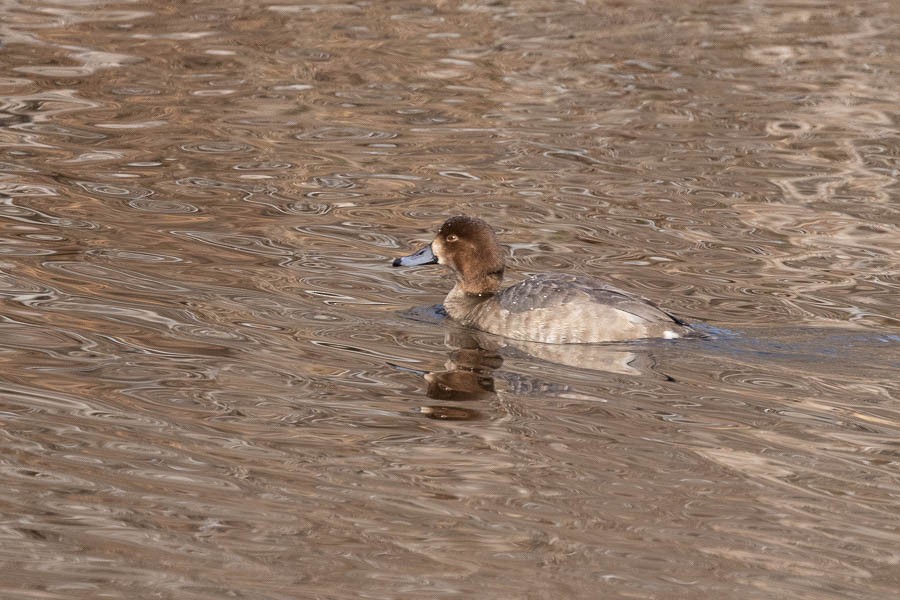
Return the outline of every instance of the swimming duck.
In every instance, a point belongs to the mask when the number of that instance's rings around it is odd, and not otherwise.
[[[411,255],[394,259],[393,267],[439,264],[449,267],[455,275],[457,282],[445,298],[444,309],[451,318],[462,325],[511,339],[554,344],[580,344],[655,338],[673,339],[692,331],[685,322],[667,313],[649,301],[590,277],[558,273],[539,274],[505,289],[500,290],[505,268],[503,251],[492,228],[484,220],[466,216],[455,216],[445,221],[432,242]]]

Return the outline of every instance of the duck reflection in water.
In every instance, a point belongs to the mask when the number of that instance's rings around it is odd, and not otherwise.
[[[447,345],[453,348],[445,364],[445,369],[431,372],[392,365],[396,368],[412,372],[422,377],[426,383],[426,396],[434,400],[459,402],[474,401],[491,401],[497,399],[497,390],[495,382],[495,372],[503,365],[503,358],[498,352],[487,350],[479,346],[471,332],[462,331],[448,333]],[[433,419],[444,420],[475,420],[481,417],[481,413],[477,410],[454,405],[431,405],[419,407],[416,412]]]
[[[446,337],[446,345],[452,349],[443,369],[429,372],[398,367],[416,373],[426,381],[426,397],[439,401],[464,402],[488,402],[502,399],[507,394],[518,396],[541,395],[559,397],[575,393],[569,385],[547,382],[535,377],[501,369],[505,355],[511,358],[541,358],[558,364],[599,371],[615,375],[662,377],[653,371],[654,361],[648,353],[614,346],[593,346],[569,347],[567,352],[560,352],[560,348],[541,344],[519,348],[519,343],[511,345],[501,338],[451,324]],[[474,420],[481,417],[479,410],[456,405],[432,405],[418,408],[417,412],[430,418],[442,420]]]

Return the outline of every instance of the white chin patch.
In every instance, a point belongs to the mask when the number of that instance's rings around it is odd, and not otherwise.
[[[679,334],[673,331],[668,330],[664,332],[663,337],[665,339],[676,339],[681,337]]]

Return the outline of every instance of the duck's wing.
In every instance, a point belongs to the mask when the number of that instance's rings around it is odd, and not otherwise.
[[[682,321],[664,311],[651,302],[641,297],[619,289],[602,281],[589,277],[557,273],[537,275],[505,290],[499,295],[500,306],[512,313],[554,308],[569,304],[598,304],[631,314],[639,319],[651,322],[672,322],[683,325]]]

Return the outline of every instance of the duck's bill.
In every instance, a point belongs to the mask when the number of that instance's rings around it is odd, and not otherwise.
[[[430,243],[413,254],[403,257],[395,258],[392,263],[392,267],[396,267],[405,266],[403,267],[433,264],[438,263],[438,259],[433,252]]]

